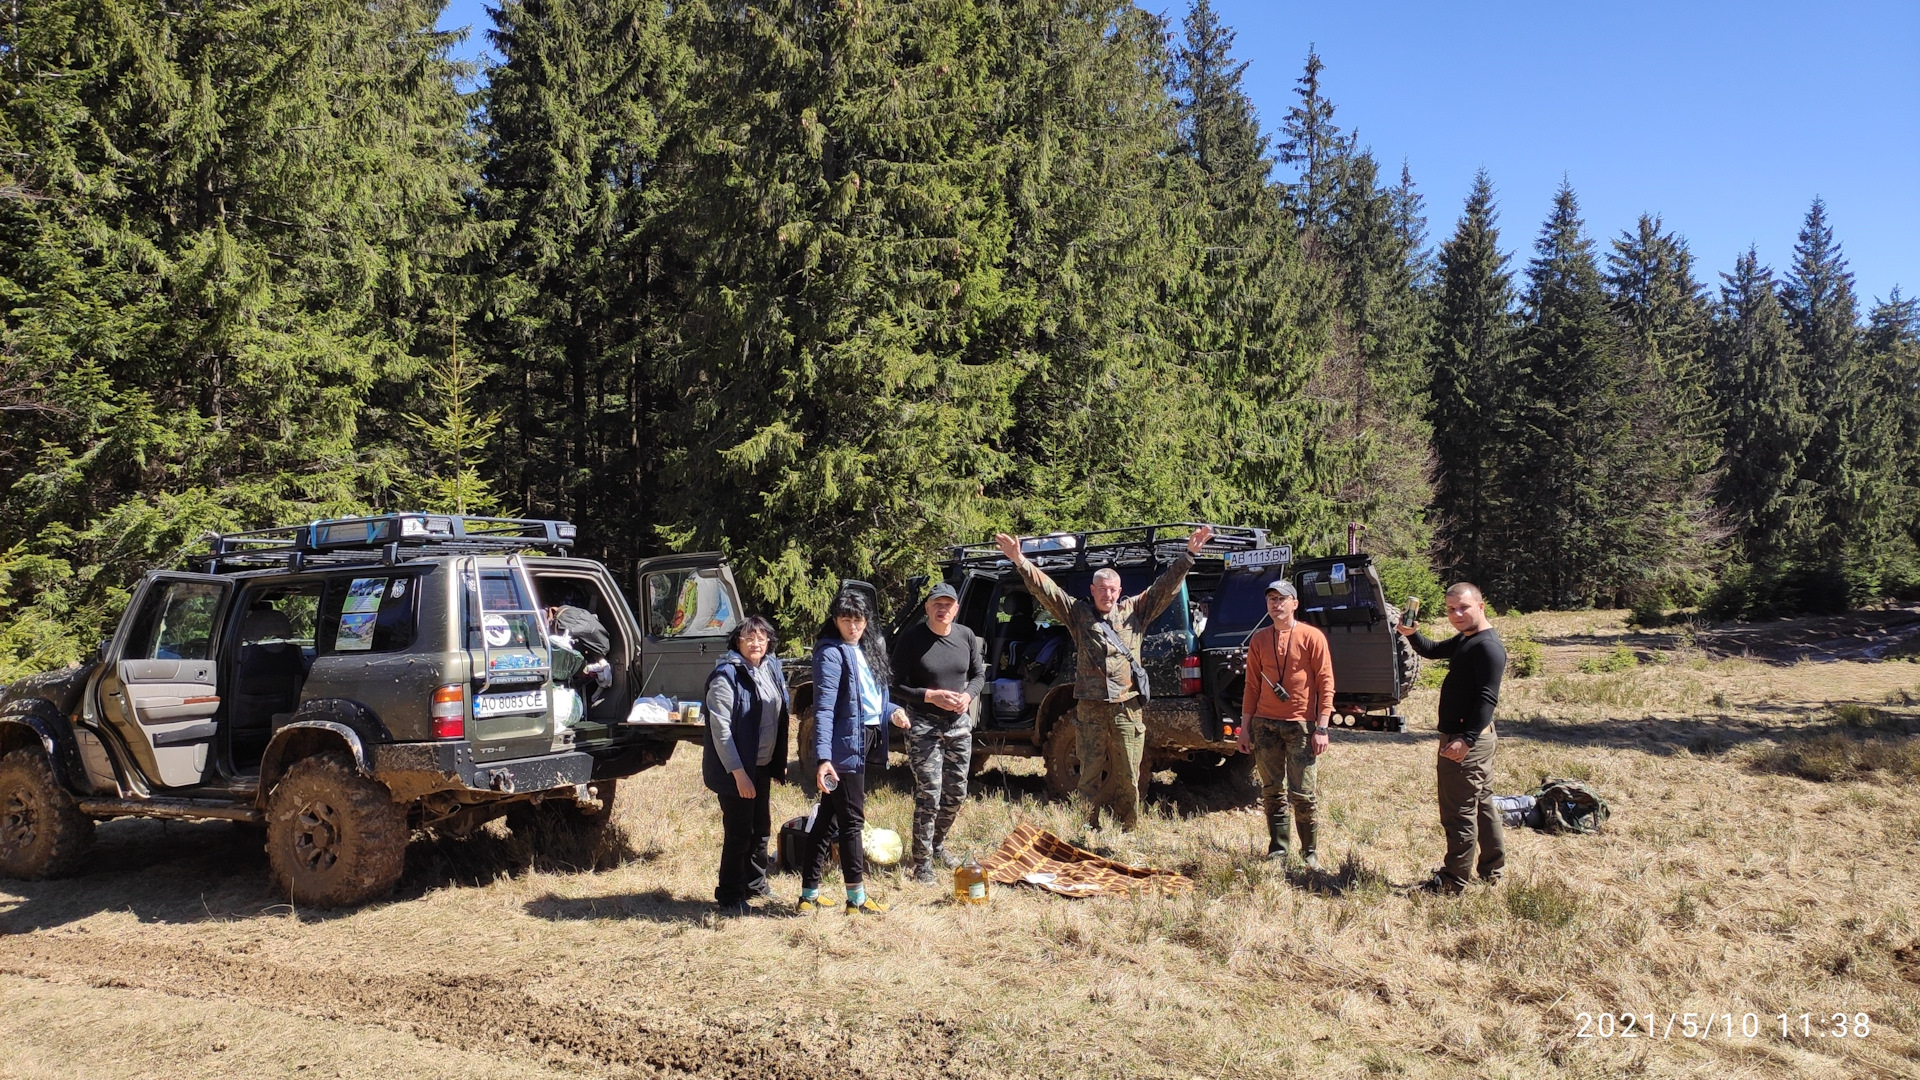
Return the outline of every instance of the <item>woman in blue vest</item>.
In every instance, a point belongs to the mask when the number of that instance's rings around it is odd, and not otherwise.
[[[710,674],[704,701],[707,730],[702,766],[704,783],[719,796],[724,835],[715,900],[728,914],[746,914],[749,896],[769,897],[767,842],[771,827],[768,793],[769,784],[786,779],[789,698],[780,661],[773,655],[777,640],[771,623],[754,615],[736,627],[729,639],[729,649]]]
[[[863,846],[865,787],[864,767],[871,751],[877,748],[883,761],[888,747],[886,723],[905,729],[910,725],[905,711],[890,702],[891,674],[880,632],[865,594],[847,589],[835,597],[813,651],[814,719],[813,754],[819,761],[817,777],[824,798],[809,834],[811,849],[803,875],[798,911],[809,914],[826,908],[817,893],[837,833],[848,914],[880,915],[886,907],[866,894],[864,886],[865,860]]]

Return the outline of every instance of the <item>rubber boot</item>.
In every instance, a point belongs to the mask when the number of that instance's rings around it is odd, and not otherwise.
[[[1317,825],[1315,808],[1301,807],[1296,812],[1300,838],[1301,853],[1305,865],[1310,869],[1318,870],[1320,866],[1317,857]]]
[[[1288,858],[1291,839],[1292,826],[1290,810],[1284,798],[1279,796],[1268,796],[1263,799],[1263,807],[1266,815],[1269,837],[1268,858],[1283,861]]]

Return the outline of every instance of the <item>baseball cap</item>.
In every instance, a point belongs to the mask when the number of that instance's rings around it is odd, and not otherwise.
[[[1278,578],[1266,584],[1265,592],[1279,592],[1284,596],[1298,599],[1298,594],[1294,585],[1287,578]]]
[[[952,599],[957,602],[959,598],[956,589],[950,584],[943,582],[933,588],[927,598],[927,602],[943,598]]]

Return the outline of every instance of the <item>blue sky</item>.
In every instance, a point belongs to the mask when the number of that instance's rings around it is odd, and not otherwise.
[[[1498,192],[1504,243],[1522,266],[1562,177],[1573,183],[1591,232],[1603,242],[1651,211],[1689,240],[1702,278],[1713,285],[1749,245],[1757,245],[1762,261],[1784,271],[1810,200],[1822,196],[1866,304],[1900,284],[1908,296],[1920,291],[1920,6],[1915,0],[1830,0],[1822,4],[1747,0],[1593,0],[1583,3],[1381,0],[1363,5],[1214,0],[1222,20],[1237,30],[1236,54],[1247,61],[1246,86],[1270,131],[1285,116],[1310,43],[1326,63],[1322,88],[1336,106],[1335,123],[1359,135],[1394,175],[1404,159],[1426,199],[1434,242],[1450,233],[1476,169],[1487,168]],[[487,22],[483,0],[451,0],[441,25],[475,27],[464,51],[477,56]],[[1149,3],[1179,20],[1185,0],[1165,7]]]

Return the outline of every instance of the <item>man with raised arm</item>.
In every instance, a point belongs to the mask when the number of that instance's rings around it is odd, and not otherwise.
[[[1450,661],[1440,689],[1438,727],[1441,738],[1437,759],[1437,785],[1440,816],[1447,843],[1444,864],[1422,888],[1448,894],[1461,892],[1476,874],[1489,885],[1497,885],[1504,873],[1505,857],[1502,819],[1491,794],[1492,764],[1497,737],[1493,721],[1507,659],[1504,645],[1486,615],[1483,595],[1476,585],[1460,581],[1445,593],[1446,614],[1457,635],[1434,643],[1411,626],[1398,627],[1421,657]]]
[[[1072,597],[1025,556],[1016,537],[998,533],[994,542],[1025,580],[1029,592],[1070,632],[1076,648],[1075,719],[1080,771],[1079,791],[1087,803],[1088,828],[1098,828],[1100,809],[1107,808],[1124,830],[1136,827],[1139,809],[1139,772],[1144,752],[1143,691],[1150,691],[1139,657],[1144,635],[1155,618],[1174,600],[1199,551],[1212,538],[1212,527],[1202,526],[1192,533],[1184,551],[1144,593],[1122,599],[1120,574],[1108,567],[1095,573],[1091,586],[1091,602]]]

